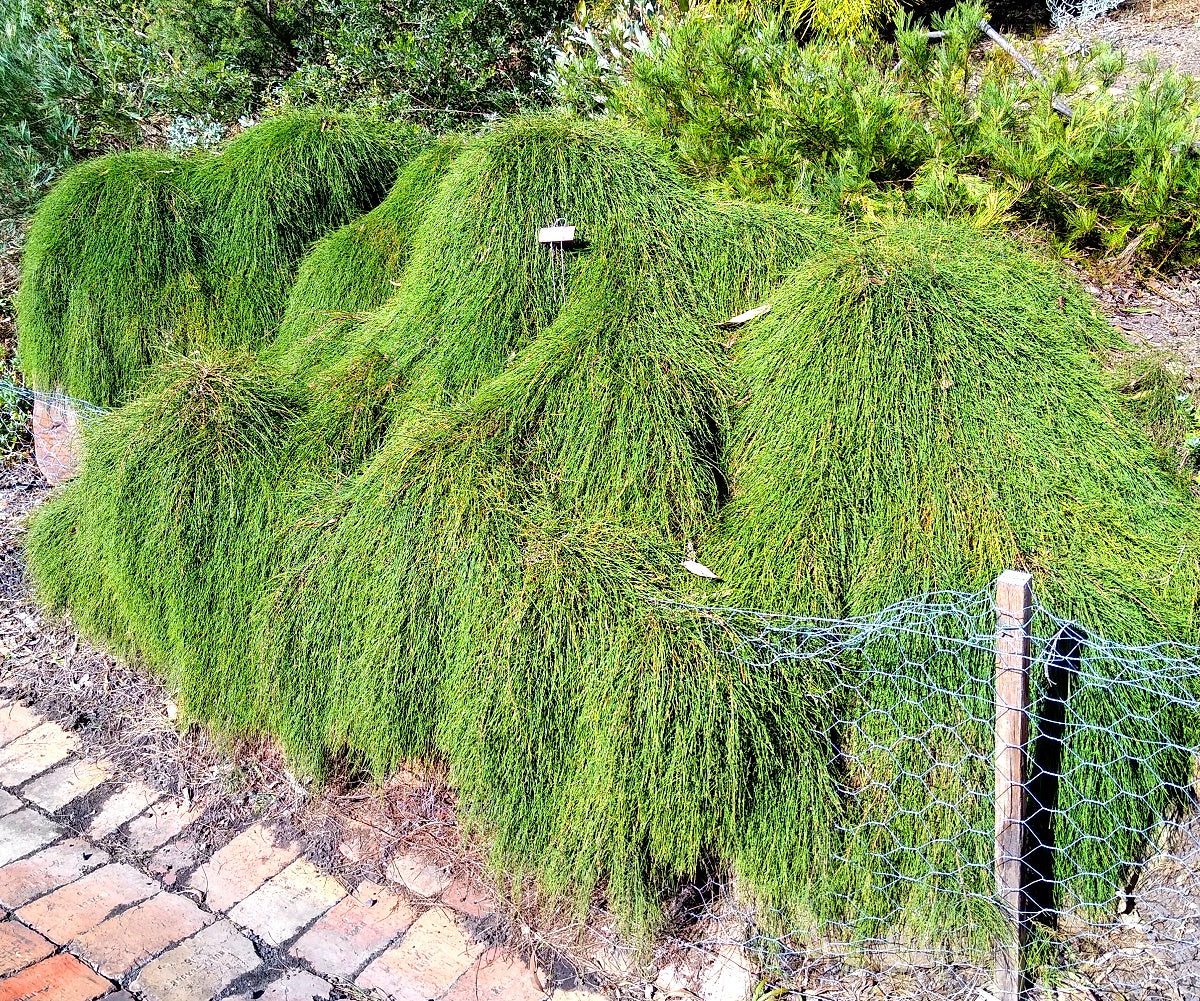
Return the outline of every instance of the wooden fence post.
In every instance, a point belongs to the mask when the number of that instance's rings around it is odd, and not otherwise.
[[[1009,935],[997,947],[995,979],[996,1001],[1024,1001],[1028,994],[1025,957],[1029,928],[1026,855],[1026,756],[1029,734],[1029,704],[1030,624],[1033,600],[1031,575],[1010,570],[1000,575],[996,587],[997,622],[996,645],[995,868],[997,891],[1011,925]]]

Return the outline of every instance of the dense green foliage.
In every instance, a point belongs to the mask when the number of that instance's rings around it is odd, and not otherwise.
[[[620,19],[586,45],[578,36],[560,55],[552,80],[560,103],[586,114],[605,113],[666,141],[683,171],[719,192],[745,198],[777,200],[864,219],[914,211],[931,211],[986,227],[1002,223],[1034,223],[1066,249],[1100,250],[1123,265],[1136,258],[1153,265],[1197,259],[1200,247],[1200,87],[1191,79],[1152,67],[1127,89],[1112,86],[1124,67],[1121,56],[1100,45],[1083,57],[1040,56],[1054,90],[1072,103],[1075,117],[1068,124],[1051,108],[1051,91],[1025,75],[1002,52],[981,61],[971,55],[983,9],[967,3],[934,20],[946,40],[931,44],[922,30],[901,23],[893,43],[799,42],[777,22],[748,19],[731,6],[698,7],[683,17],[652,19],[642,28]]]
[[[477,137],[430,146],[407,163],[385,203],[322,240],[301,265],[277,337],[258,353],[211,348],[165,364],[126,406],[88,425],[84,472],[41,511],[29,536],[29,564],[43,598],[89,632],[144,658],[170,678],[187,713],[233,733],[274,733],[298,768],[320,775],[339,757],[382,775],[411,757],[446,760],[466,816],[491,834],[496,863],[588,902],[599,885],[632,931],[654,927],[664,892],[716,858],[787,925],[878,916],[924,942],[988,939],[991,807],[985,795],[935,841],[950,861],[926,853],[924,765],[990,754],[990,735],[960,726],[964,706],[945,691],[981,698],[963,661],[910,672],[893,655],[891,682],[840,690],[833,665],[743,664],[718,652],[707,620],[661,600],[848,615],[933,586],[978,587],[1009,565],[1034,568],[1050,605],[1115,638],[1195,634],[1200,515],[1122,403],[1106,388],[1091,352],[1114,339],[1078,287],[1046,264],[966,228],[927,221],[854,233],[787,207],[717,203],[697,193],[639,136],[608,124],[544,117],[514,119]],[[1094,835],[1071,869],[1069,893],[1104,907],[1162,810],[1165,789],[1186,786],[1189,764],[1157,753],[1127,774],[1107,767],[1127,788],[1082,789],[1069,815]],[[1136,756],[1156,705],[1118,706],[1088,690],[1078,705],[1100,729],[1072,740],[1082,762]],[[560,261],[536,240],[537,228],[565,215],[586,241]],[[840,797],[837,749],[851,750],[871,795]],[[732,336],[717,323],[764,299],[773,309]],[[679,566],[692,549],[726,581],[700,581]],[[903,753],[868,754],[854,734],[896,740]],[[153,208],[159,189],[128,182],[128,201]],[[105,219],[110,240],[132,240],[132,231]],[[923,740],[931,717],[953,741]],[[235,327],[222,344],[253,342]]]
[[[150,0],[144,4],[123,0],[0,0],[0,213],[0,219],[13,216],[43,192],[69,162],[114,149],[166,144],[178,150],[214,144],[241,120],[288,107],[315,105],[336,111],[354,110],[444,127],[512,111],[541,88],[538,74],[548,57],[548,33],[570,13],[565,0],[292,0],[265,4],[252,0]]]
[[[343,108],[374,109],[386,115],[400,115],[429,124],[457,128],[481,118],[510,113],[537,95],[540,73],[549,58],[549,33],[571,13],[567,0],[349,0],[317,0],[311,6],[303,35],[297,42],[297,68],[282,84],[281,100],[302,105],[314,102]]]
[[[41,204],[30,228],[17,304],[20,366],[38,389],[57,389],[104,406],[126,400],[149,365],[201,345],[256,346],[278,323],[299,261],[313,241],[382,201],[404,160],[428,140],[423,132],[349,117],[299,114],[274,119],[243,133],[218,155],[175,156],[157,152],[132,152],[94,159],[71,170]]]

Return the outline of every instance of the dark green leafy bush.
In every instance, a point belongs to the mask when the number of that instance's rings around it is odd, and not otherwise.
[[[423,121],[457,127],[473,117],[513,112],[529,94],[549,57],[548,32],[568,15],[570,7],[564,0],[332,0],[316,0],[309,12],[305,33],[298,46],[300,65],[282,87],[282,99],[295,104],[319,103],[339,107],[374,108],[387,115],[403,114]]]
[[[1108,47],[1070,58],[1035,52],[1055,90],[1074,105],[1070,123],[1052,109],[1050,88],[1024,76],[1004,53],[975,50],[983,8],[965,3],[933,21],[946,40],[931,44],[924,29],[902,20],[893,43],[865,46],[854,41],[799,43],[780,20],[751,20],[731,7],[697,8],[680,17],[651,19],[633,31],[621,22],[607,27],[606,47],[620,54],[601,57],[571,38],[560,53],[550,81],[560,103],[586,114],[611,114],[663,139],[684,171],[722,194],[815,206],[860,219],[923,210],[970,220],[982,228],[1003,222],[1034,223],[1048,231],[1064,250],[1087,249],[1110,255],[1121,266],[1137,259],[1156,265],[1200,255],[1200,90],[1196,81],[1147,62],[1127,91],[1113,86],[1124,60]]]
[[[511,112],[538,92],[549,55],[549,33],[570,11],[566,0],[297,0],[261,5],[253,0],[149,0],[140,4],[129,0],[0,0],[0,205],[12,216],[38,196],[70,161],[95,153],[164,143],[178,150],[215,145],[238,122],[286,107],[317,104],[332,110],[365,110],[427,124],[459,127],[476,119]]]
[[[85,75],[71,62],[69,50],[44,30],[37,9],[25,0],[0,0],[0,131],[0,217],[16,213],[49,184],[69,159],[69,152],[77,141],[76,120],[62,104],[63,99],[89,85]]]

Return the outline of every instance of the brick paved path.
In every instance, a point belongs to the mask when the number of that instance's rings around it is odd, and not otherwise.
[[[116,782],[105,764],[80,758],[76,737],[17,703],[0,703],[0,1001],[212,1001],[307,1001],[332,997],[383,997],[406,1001],[540,1001],[546,996],[519,957],[475,943],[464,928],[463,914],[480,915],[475,902],[414,858],[396,859],[388,874],[417,892],[412,899],[367,881],[350,892],[300,855],[295,845],[277,845],[270,829],[249,827],[193,869],[179,868],[177,843],[201,813],[136,781]],[[70,831],[55,815],[93,789],[107,796],[85,831]],[[601,1001],[596,995],[556,991],[552,1001]],[[420,894],[459,905],[427,904]],[[113,858],[145,859],[144,868]]]

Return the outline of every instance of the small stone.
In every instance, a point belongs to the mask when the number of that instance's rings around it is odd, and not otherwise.
[[[218,996],[234,981],[258,969],[261,963],[252,943],[237,931],[229,921],[220,921],[203,929],[145,966],[129,986],[131,993],[141,996],[147,1001],[205,1001]]]
[[[257,823],[240,834],[216,853],[192,875],[187,885],[205,894],[205,902],[212,911],[225,911],[251,894],[270,878],[278,874],[299,855],[298,846],[293,843],[280,847],[275,846],[270,831]]]
[[[104,976],[118,980],[166,949],[193,934],[213,920],[212,916],[203,912],[187,897],[161,892],[139,904],[104,921],[71,943],[69,948]]]
[[[422,860],[413,855],[396,856],[388,865],[385,874],[387,879],[402,885],[411,892],[429,899],[439,898],[451,883],[451,877],[444,869]]]
[[[0,818],[21,808],[22,804],[18,798],[5,790],[0,790]]]
[[[689,989],[690,980],[687,969],[675,963],[671,963],[663,967],[659,972],[654,983],[656,990],[660,993],[668,994],[681,992]]]
[[[313,920],[326,912],[346,895],[345,889],[332,877],[325,875],[306,859],[300,858],[229,910],[229,917],[238,924],[255,932],[265,941],[274,946],[282,945]]]
[[[0,1001],[92,1001],[111,992],[114,985],[100,977],[74,957],[64,953],[47,958],[0,983]]]
[[[25,808],[0,817],[0,866],[4,866],[49,844],[61,836],[62,830],[58,825],[33,809]]]
[[[162,797],[162,793],[137,780],[133,780],[110,796],[102,805],[89,826],[87,833],[91,838],[99,840],[116,831],[123,825],[145,811]]]
[[[111,864],[94,870],[75,881],[19,909],[18,918],[60,945],[94,928],[118,907],[136,903],[149,897],[159,889],[154,882],[133,867],[123,864]]]
[[[45,958],[56,951],[56,947],[41,935],[17,921],[11,919],[0,922],[0,978],[4,978]]]
[[[369,881],[364,881],[353,894],[348,895],[330,910],[305,933],[291,949],[292,954],[308,962],[314,968],[325,974],[349,980],[372,958],[384,949],[410,926],[416,917],[416,912],[408,901]]]
[[[79,839],[69,839],[44,850],[33,856],[0,868],[0,906],[14,909],[79,878],[83,874],[109,862],[109,855],[87,842]]]
[[[702,1001],[740,1001],[750,996],[755,984],[755,978],[751,970],[751,965],[740,948],[729,946],[724,946],[718,949],[716,959],[701,975],[698,994]]]
[[[78,739],[54,723],[46,722],[41,724],[4,746],[0,751],[0,785],[14,788],[61,762],[77,750]]]
[[[443,995],[471,965],[484,947],[469,941],[450,910],[444,907],[435,907],[425,913],[410,929],[400,944],[386,951],[369,965],[355,981],[355,985],[363,989],[376,988],[394,997],[395,1001],[425,1001]]]
[[[364,856],[363,849],[359,841],[356,839],[351,841],[343,841],[339,843],[337,849],[340,854],[350,862],[358,862],[362,860]]]
[[[108,779],[111,774],[111,765],[104,761],[73,760],[59,766],[31,783],[21,791],[26,799],[50,813],[55,812]]]

